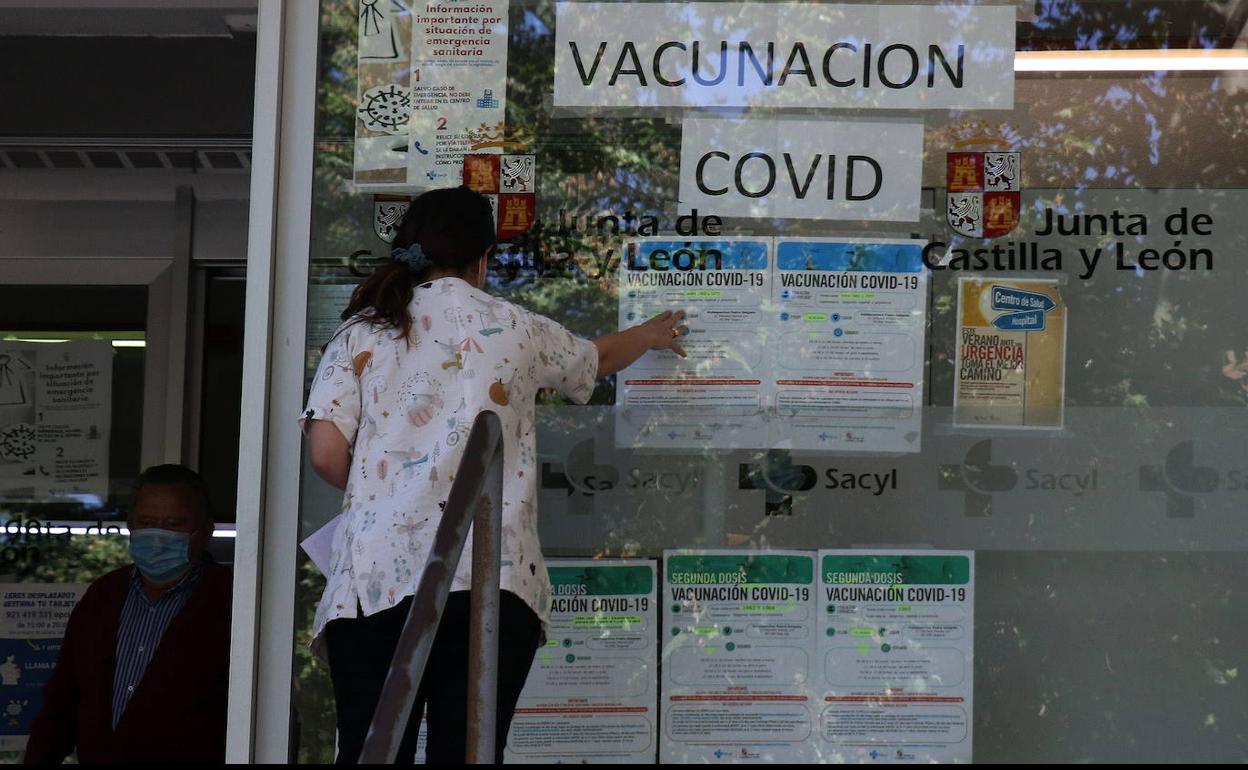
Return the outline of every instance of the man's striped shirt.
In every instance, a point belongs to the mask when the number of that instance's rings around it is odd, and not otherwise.
[[[203,565],[198,565],[174,586],[163,592],[155,602],[150,601],[144,590],[142,579],[136,567],[132,572],[129,590],[122,608],[116,648],[116,663],[114,676],[112,702],[112,724],[115,729],[154,655],[157,648],[171,622],[185,606],[198,584],[203,572]],[[184,665],[195,665],[195,661],[186,661]]]

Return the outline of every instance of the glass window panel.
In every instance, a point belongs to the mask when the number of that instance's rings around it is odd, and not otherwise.
[[[1248,464],[1243,449],[1248,368],[1241,296],[1248,280],[1240,255],[1248,236],[1237,214],[1244,208],[1245,17],[1232,3],[1104,2],[1017,4],[1013,108],[892,111],[860,108],[749,111],[750,120],[917,121],[922,127],[917,219],[889,221],[722,217],[723,235],[767,239],[914,239],[933,246],[920,303],[913,439],[887,451],[872,450],[881,415],[897,414],[896,399],[815,418],[809,443],[792,448],[800,419],[782,416],[767,441],[700,441],[695,429],[727,418],[668,409],[655,419],[696,433],[691,446],[663,451],[622,439],[616,377],[600,381],[587,407],[544,396],[538,408],[539,530],[547,557],[656,559],[661,583],[665,549],[728,548],[752,554],[775,549],[974,550],[972,703],[968,717],[974,761],[1228,760],[1242,758],[1245,702],[1236,692],[1243,605],[1235,589],[1246,558],[1240,514]],[[681,203],[682,133],[687,142],[692,112],[568,108],[555,105],[556,5],[545,1],[510,4],[505,127],[529,135],[537,166],[536,225],[492,259],[488,290],[591,337],[619,328],[618,269],[627,236],[648,224],[677,240],[690,206]],[[360,9],[353,3],[325,0],[322,13],[307,368],[309,379],[352,289],[391,249],[376,234],[374,190],[354,186]],[[1061,363],[1057,418],[995,411],[1006,427],[967,426],[977,413],[957,410],[954,391],[975,380],[959,357],[1014,355],[1007,345],[963,338],[960,278],[1055,280],[1067,328],[1048,370]],[[305,560],[298,593],[295,692],[299,762],[328,761],[333,757],[333,701],[325,668],[305,647],[324,578]],[[997,199],[997,238],[961,235],[950,221],[953,153],[995,153],[1017,189]],[[302,486],[300,535],[308,536],[340,509],[341,497],[307,470]],[[689,661],[673,654],[671,598],[659,595],[654,643],[673,677],[692,676]],[[1172,56],[1231,55],[1225,69],[1179,70]],[[652,36],[660,4],[629,4],[638,37]],[[861,758],[865,743],[829,746],[813,737],[814,758]],[[808,361],[840,343],[797,344],[787,363]],[[778,6],[749,2],[739,18],[763,25]],[[881,751],[911,759],[914,742],[879,738]],[[815,627],[836,630],[825,603],[817,602]],[[1143,69],[1114,69],[1128,53],[1149,59]],[[822,704],[811,730],[838,724]],[[651,762],[671,732],[655,725]],[[831,312],[813,308],[803,323],[830,323]],[[725,739],[724,751],[758,750]],[[399,46],[407,18],[394,16]]]

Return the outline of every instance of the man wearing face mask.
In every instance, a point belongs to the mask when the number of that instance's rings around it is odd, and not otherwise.
[[[132,565],[113,571],[93,583],[72,612],[54,674],[45,687],[43,708],[32,726],[25,757],[27,763],[57,763],[76,750],[81,763],[160,762],[224,762],[232,579],[230,569],[217,564],[206,551],[214,528],[205,485],[197,473],[177,464],[148,468],[137,479],[129,522]]]

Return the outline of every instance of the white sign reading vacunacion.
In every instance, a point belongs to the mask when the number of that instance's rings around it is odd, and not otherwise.
[[[557,8],[554,105],[558,106],[634,108],[664,107],[897,108],[1012,109],[1016,8],[1009,6],[887,6],[810,3],[595,3],[559,2]]]
[[[840,121],[723,119],[687,117],[683,123],[679,193],[682,205],[733,217],[892,221],[918,221],[920,213],[923,127],[921,122]]]

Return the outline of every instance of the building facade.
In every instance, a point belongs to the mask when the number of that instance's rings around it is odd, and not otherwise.
[[[464,183],[493,197],[500,239],[487,289],[592,338],[674,307],[689,313],[689,360],[653,355],[599,385],[587,407],[543,397],[536,420],[539,530],[555,586],[556,616],[513,727],[510,759],[536,761],[1232,761],[1245,757],[1241,575],[1248,535],[1240,520],[1248,481],[1248,346],[1243,323],[1248,5],[1241,1],[626,3],[376,0],[0,4],[8,102],[26,106],[0,118],[0,510],[6,513],[5,590],[61,593],[127,561],[121,526],[136,472],[159,461],[186,462],[209,479],[219,528],[213,549],[235,569],[229,760],[327,762],[334,756],[333,700],[325,667],[306,646],[324,577],[301,544],[333,519],[342,497],[311,473],[295,418],[350,292],[389,252],[396,218],[418,191]],[[79,411],[57,414],[54,359],[92,376]],[[3,747],[18,751],[23,721],[15,718]]]

